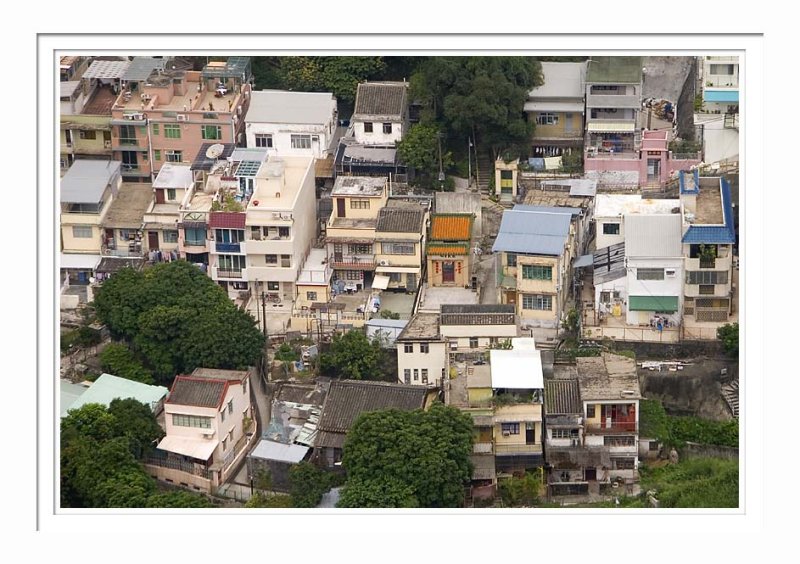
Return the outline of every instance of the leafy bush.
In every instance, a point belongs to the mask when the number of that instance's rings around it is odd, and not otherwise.
[[[533,473],[527,472],[524,477],[513,477],[509,479],[505,479],[498,482],[498,487],[501,498],[505,507],[530,507],[536,504],[542,484],[540,477]]]
[[[329,473],[322,470],[308,462],[300,462],[290,468],[289,474],[290,486],[290,493],[293,506],[300,508],[312,508],[317,506],[320,502],[324,493],[331,489],[332,480]]]
[[[670,417],[670,431],[672,439],[679,445],[688,442],[694,442],[702,444],[732,447],[738,447],[739,429],[738,420],[718,421],[707,420],[696,417]]]
[[[146,384],[154,384],[154,380],[150,371],[145,368],[135,357],[133,353],[126,345],[119,343],[111,343],[100,354],[101,367],[106,372],[116,376]]]
[[[656,496],[662,508],[723,508],[738,507],[739,487],[738,461],[709,458],[696,458],[657,468],[640,467],[642,489],[646,491],[652,489],[656,490]]]
[[[734,357],[738,357],[739,339],[739,327],[737,322],[732,324],[725,324],[717,329],[717,337],[722,343],[723,350],[730,356]]]
[[[275,360],[286,362],[293,362],[299,360],[299,357],[294,349],[287,343],[283,343],[276,352],[275,356]]]
[[[389,310],[381,310],[380,312],[380,316],[382,319],[386,319],[399,320],[400,318],[400,314],[398,313],[393,312]]]
[[[245,504],[245,508],[288,508],[293,507],[291,495],[278,494],[272,495],[261,492],[255,492]]]

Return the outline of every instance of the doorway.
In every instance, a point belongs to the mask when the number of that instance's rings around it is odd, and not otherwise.
[[[585,471],[585,480],[588,481],[595,481],[596,479],[596,468],[586,468]]]
[[[526,445],[532,445],[536,444],[535,435],[535,422],[526,422]]]
[[[157,231],[148,231],[148,246],[150,250],[159,250],[159,240]]]
[[[442,264],[442,283],[455,283],[455,267],[453,261],[444,261]]]
[[[647,159],[647,178],[648,182],[660,181],[660,167],[661,159]]]

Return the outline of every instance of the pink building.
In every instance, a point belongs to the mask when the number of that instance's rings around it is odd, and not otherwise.
[[[624,152],[600,152],[588,150],[584,164],[586,178],[597,180],[599,185],[628,186],[632,188],[645,187],[663,187],[672,178],[676,178],[679,171],[688,170],[701,162],[700,154],[673,154],[668,148],[669,132],[665,130],[649,131],[645,130],[642,134],[641,147],[638,151]]]
[[[170,59],[135,57],[122,77],[121,91],[112,108],[112,150],[115,158],[122,161],[123,175],[127,181],[150,181],[165,163],[179,163],[190,164],[202,145],[207,142],[244,144],[244,118],[249,105],[251,69],[249,57],[230,57],[226,62],[211,62],[201,71],[181,69]]]

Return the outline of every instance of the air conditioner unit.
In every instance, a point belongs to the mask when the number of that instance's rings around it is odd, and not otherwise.
[[[177,121],[186,121],[188,120],[188,116],[184,114],[177,114],[176,117]]]
[[[319,136],[317,135],[312,135],[311,138],[312,141],[319,141]]]
[[[123,118],[129,120],[141,120],[144,118],[144,114],[140,113],[127,113],[129,114],[124,114]]]
[[[382,266],[388,266],[389,262],[385,260],[381,260],[380,262],[379,260],[379,265]]]
[[[502,434],[505,438],[506,437],[510,436],[510,431],[503,431]]]

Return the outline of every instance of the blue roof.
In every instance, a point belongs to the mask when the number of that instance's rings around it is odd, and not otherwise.
[[[722,195],[724,225],[716,226],[690,225],[683,237],[682,242],[688,244],[733,244],[736,242],[730,186],[726,179],[720,178],[720,187]]]
[[[705,90],[703,98],[705,102],[732,103],[738,103],[739,101],[738,90]]]
[[[555,256],[561,256],[568,236],[572,214],[569,208],[544,208],[536,206],[517,206],[512,210],[504,211],[498,235],[491,251],[496,252],[504,251],[509,252]]]
[[[691,175],[690,177],[686,177],[687,171],[680,170],[679,173],[679,178],[680,194],[699,194],[699,171],[695,170],[687,173]]]
[[[547,206],[538,206],[519,204],[514,206],[513,211],[528,211],[548,213],[558,213],[563,214],[578,215],[582,212],[581,208],[571,207],[563,207],[557,206],[553,207]]]

